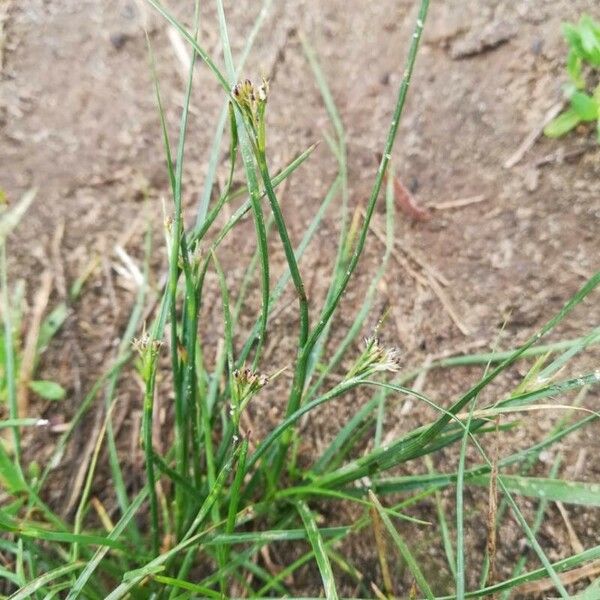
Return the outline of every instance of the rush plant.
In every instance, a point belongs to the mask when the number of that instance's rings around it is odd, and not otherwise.
[[[272,172],[267,124],[270,97],[279,90],[264,80],[252,82],[241,75],[245,58],[271,2],[266,1],[238,65],[233,61],[222,0],[216,2],[225,73],[197,40],[199,5],[191,32],[157,0],[146,0],[185,40],[193,53],[176,148],[171,145],[158,78],[155,84],[172,199],[165,222],[168,257],[168,278],[154,318],[139,332],[146,285],[142,287],[117,359],[90,392],[73,423],[73,429],[100,390],[105,390],[105,424],[89,465],[74,524],[59,518],[42,499],[52,466],[34,480],[23,473],[17,456],[1,451],[0,474],[5,490],[0,522],[6,533],[0,542],[1,571],[14,598],[162,599],[291,596],[290,577],[311,564],[322,595],[335,600],[343,578],[363,597],[383,594],[432,598],[488,597],[509,592],[523,583],[549,578],[560,597],[569,597],[560,573],[600,558],[599,545],[552,563],[536,536],[542,519],[529,523],[515,497],[530,497],[542,513],[549,500],[600,506],[600,490],[596,484],[562,481],[556,468],[545,478],[531,476],[542,451],[597,421],[598,414],[573,407],[548,435],[522,449],[510,448],[499,457],[486,452],[485,438],[519,426],[518,415],[549,407],[550,399],[598,385],[598,371],[569,376],[564,368],[572,358],[600,341],[600,326],[581,338],[539,345],[543,339],[599,286],[598,272],[543,327],[522,344],[508,351],[455,357],[403,371],[397,353],[370,334],[357,352],[357,345],[394,244],[394,202],[390,162],[427,13],[428,0],[421,0],[380,162],[362,220],[349,218],[346,133],[315,52],[303,36],[301,42],[332,124],[326,139],[339,167],[300,241],[293,243],[277,191],[291,173],[303,176],[315,147],[308,147],[278,173]],[[182,198],[186,135],[195,61],[203,61],[222,89],[223,103],[195,225],[186,229]],[[488,521],[493,531],[511,511],[537,561],[529,571],[519,562],[511,576],[501,581],[493,577],[494,555],[491,545],[486,558],[470,556],[465,544],[465,488],[480,486],[496,490],[502,498]],[[134,360],[143,384],[143,421],[139,439],[145,455],[145,480],[136,490],[126,485],[111,424],[116,390],[124,365]],[[332,325],[366,246],[370,224],[378,202],[384,203],[387,249],[348,331],[332,345]],[[301,262],[325,215],[337,202],[340,227],[337,252],[324,302],[317,306],[307,298]],[[279,379],[283,365],[271,373],[264,369],[265,340],[289,282],[293,287],[298,325],[289,386]],[[300,459],[303,421],[317,413],[320,407],[352,392],[357,399],[356,409],[318,456]],[[410,386],[417,374],[434,369],[457,368],[464,365],[482,366],[481,376],[470,389],[440,405]],[[450,583],[441,587],[428,564],[428,549],[416,544],[406,528],[437,534],[438,528],[407,512],[426,498],[437,503],[440,534],[449,564]],[[253,221],[257,250],[247,261],[245,275],[236,290],[221,263],[229,237],[248,213]],[[343,553],[344,542],[375,527],[384,581],[370,581]],[[386,417],[391,399],[411,399],[436,410],[432,421],[388,435]],[[254,439],[244,425],[244,416],[269,389],[278,389],[271,399],[282,404],[282,419],[261,439]],[[114,518],[97,508],[93,519],[91,493],[102,445],[106,444],[115,500]],[[209,349],[201,316],[209,273],[219,292],[223,343]],[[516,363],[537,357],[523,383],[484,402],[480,394]],[[154,444],[157,396],[173,398],[170,443],[162,452]],[[321,519],[318,508],[324,505],[357,507],[359,517],[335,526]],[[230,165],[225,185],[216,199],[213,193],[217,161],[224,134],[228,136]],[[253,278],[258,280],[260,299],[252,326],[242,326],[241,307]],[[287,266],[277,280],[273,276],[273,249],[267,238],[273,226]],[[454,447],[459,464],[449,472],[435,471],[431,458]],[[446,488],[454,492],[453,527],[439,498]],[[429,468],[420,475],[406,474],[402,467],[424,459]],[[279,569],[274,569],[268,553],[284,544],[295,552],[279,552]],[[246,178],[243,190],[232,188],[238,161]],[[72,427],[58,443],[54,465],[72,432]],[[385,556],[386,537],[398,555]],[[469,447],[478,458],[473,466],[466,461]]]

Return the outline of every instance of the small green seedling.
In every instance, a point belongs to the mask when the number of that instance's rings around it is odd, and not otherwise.
[[[565,93],[570,101],[570,107],[564,111],[549,123],[544,130],[545,135],[552,138],[561,137],[583,122],[597,122],[597,139],[600,144],[600,83],[598,79],[600,72],[600,24],[587,15],[583,15],[577,25],[569,23],[563,23],[563,33],[569,46],[566,66],[570,81],[565,87]]]

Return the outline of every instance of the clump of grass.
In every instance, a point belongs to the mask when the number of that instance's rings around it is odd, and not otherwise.
[[[361,332],[393,243],[394,203],[390,177],[385,192],[387,247],[382,268],[376,273],[350,330],[329,356],[326,351],[331,325],[360,260],[391,156],[429,4],[422,0],[390,126],[363,221],[349,224],[345,131],[315,54],[306,39],[301,40],[331,120],[334,135],[327,140],[340,168],[300,243],[294,248],[277,194],[278,185],[310,159],[312,146],[278,174],[270,173],[266,116],[270,90],[265,82],[241,81],[230,51],[223,2],[216,0],[226,75],[186,29],[156,0],[147,0],[191,45],[193,56],[175,153],[168,135],[158,80],[156,91],[173,202],[165,225],[169,260],[168,281],[154,319],[136,339],[137,368],[144,384],[141,442],[145,457],[145,484],[131,495],[118,461],[111,417],[119,374],[134,350],[125,344],[107,372],[91,390],[74,422],[74,428],[101,388],[105,390],[105,421],[95,447],[73,525],[58,517],[42,500],[50,468],[35,480],[23,472],[18,457],[0,446],[0,476],[5,488],[0,517],[6,535],[0,542],[3,559],[0,571],[13,598],[177,598],[290,595],[288,579],[309,562],[317,566],[326,598],[337,598],[340,571],[356,581],[360,595],[373,594],[358,568],[338,551],[341,542],[376,523],[380,558],[387,575],[373,587],[403,596],[485,597],[509,592],[522,583],[549,578],[561,597],[569,597],[559,574],[600,557],[600,545],[552,564],[535,536],[541,521],[529,526],[514,497],[520,495],[546,502],[553,499],[593,506],[600,504],[600,489],[594,484],[561,481],[555,469],[548,478],[531,477],[530,471],[542,451],[597,420],[596,412],[577,420],[565,419],[546,438],[524,449],[489,458],[482,444],[482,437],[516,426],[515,413],[537,409],[542,401],[598,384],[598,372],[559,380],[559,372],[572,357],[600,340],[600,327],[581,338],[540,347],[539,342],[599,285],[600,273],[591,278],[550,321],[521,346],[511,351],[454,358],[424,366],[424,370],[467,364],[487,366],[480,380],[446,408],[408,386],[420,371],[402,372],[395,352],[371,337],[351,368],[330,386],[327,375],[337,370]],[[222,86],[226,104],[214,140],[217,149],[229,113],[230,171],[224,191],[211,207],[203,198],[194,228],[184,228],[182,181],[189,102],[192,92],[194,62],[200,57]],[[264,340],[285,288],[291,279],[297,299],[298,329],[292,379],[282,421],[262,439],[252,442],[241,424],[243,413],[277,374],[262,373]],[[509,508],[542,567],[525,572],[521,562],[510,579],[487,578],[494,559],[474,561],[465,550],[465,486],[490,486],[503,497],[489,518],[499,524]],[[300,262],[333,198],[341,197],[341,228],[337,255],[324,305],[309,307]],[[356,390],[375,393],[339,431],[326,449],[306,468],[296,460],[300,440],[299,419],[325,404]],[[425,555],[402,530],[403,524],[419,527],[431,526],[406,514],[405,509],[427,498],[436,498],[444,546],[455,586],[437,591]],[[221,247],[246,213],[252,213],[258,245],[232,307],[230,284],[218,259]],[[214,270],[218,282],[223,323],[223,342],[211,367],[207,364],[199,316],[208,270]],[[413,398],[435,409],[438,418],[383,442],[387,398],[392,394]],[[115,520],[95,503],[99,526],[89,517],[91,491],[100,448],[106,442],[118,510]],[[542,355],[522,385],[497,402],[482,405],[479,394],[518,360]],[[172,445],[162,454],[153,444],[155,398],[172,385],[174,409]],[[398,466],[456,446],[460,461],[454,473],[436,472],[430,459],[426,474],[398,476]],[[314,501],[354,503],[365,512],[354,522],[334,527],[321,523]],[[244,336],[239,308],[256,267],[260,270],[261,304],[250,332]],[[239,194],[231,188],[238,154],[245,172],[247,198],[219,228],[217,218],[226,204]],[[261,556],[279,543],[302,544],[305,553],[276,572]],[[273,222],[285,254],[288,269],[273,283],[267,233]],[[456,490],[456,526],[453,530],[441,505],[439,491],[454,486]],[[131,340],[138,326],[146,288],[142,286],[124,340]],[[158,381],[159,362],[169,353],[171,377]],[[386,531],[397,555],[381,559]],[[478,465],[469,467],[466,458],[469,445],[482,457]],[[400,562],[409,570],[406,589],[397,573]],[[212,189],[217,161],[210,167],[205,188]],[[480,567],[480,585],[468,590],[474,571]],[[55,461],[66,443],[71,430],[60,440]],[[361,455],[356,450],[370,436],[372,441]]]

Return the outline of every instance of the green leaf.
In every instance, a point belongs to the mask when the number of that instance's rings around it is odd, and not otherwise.
[[[109,550],[107,545],[98,548],[92,557],[88,561],[75,582],[71,587],[67,600],[74,600],[80,597],[82,591],[90,578]],[[131,503],[128,508],[119,521],[108,535],[106,539],[114,540],[118,539],[125,529],[130,521],[135,516],[148,495],[148,491],[146,486]]]
[[[42,426],[47,425],[48,421],[38,418],[18,418],[16,419],[7,419],[0,421],[0,429],[15,427]]]
[[[43,321],[40,330],[37,343],[37,351],[38,355],[44,352],[51,340],[68,317],[69,311],[66,303],[62,302],[61,301]]]
[[[583,49],[581,45],[580,36],[578,30],[576,26],[570,23],[562,23],[562,33],[565,38],[571,49],[578,53],[581,57],[583,54]]]
[[[571,96],[571,107],[580,118],[582,121],[593,121],[597,119],[599,115],[599,105],[596,100],[584,92],[578,91]]]
[[[582,76],[582,59],[579,53],[573,48],[571,48],[568,53],[566,67],[568,73],[572,81],[577,89],[581,89],[585,87],[585,80]]]
[[[69,533],[71,532],[52,531],[43,529],[36,527],[27,525],[19,527],[19,533],[23,536],[38,540],[42,540],[75,544],[78,543],[88,545],[94,545],[116,549],[124,550],[126,547],[124,543],[109,537],[98,535]]]
[[[554,138],[563,136],[577,126],[581,121],[580,117],[572,108],[565,111],[548,123],[544,129],[544,133],[547,137]]]
[[[324,588],[325,597],[329,600],[337,600],[338,596],[335,582],[331,566],[323,540],[314,518],[306,503],[301,500],[295,503],[304,525],[320,572]]]
[[[585,15],[581,17],[578,30],[582,46],[587,60],[594,66],[600,65],[600,35],[597,31],[598,27],[594,21],[588,16]]]
[[[79,569],[84,565],[80,562],[73,562],[49,571],[38,577],[30,581],[27,585],[23,587],[17,592],[11,596],[11,600],[23,600],[33,595],[39,590],[43,588],[47,585]]]
[[[266,544],[278,541],[283,541],[288,542],[293,541],[310,539],[306,529],[280,529],[266,530],[254,532],[241,532],[229,534],[220,534],[208,539],[203,543],[208,547],[221,544],[226,545],[244,544],[253,543]],[[352,526],[338,526],[334,527],[319,528],[319,534],[325,539],[330,539],[337,536],[349,534],[352,530]]]
[[[27,487],[23,479],[20,469],[13,463],[3,447],[0,446],[0,480],[5,490],[12,494],[18,494],[19,492],[26,491]]]
[[[158,575],[154,575],[153,579],[168,586],[196,592],[206,597],[219,599],[222,598],[221,594],[208,588],[185,581],[180,579],[167,576]]]
[[[507,489],[517,494],[529,497],[542,498],[552,501],[559,501],[569,504],[574,504],[588,506],[600,506],[600,484],[545,478],[530,477],[513,475],[502,475],[503,482]],[[470,483],[487,486],[489,481],[489,475],[475,477],[469,480]]]
[[[29,383],[30,389],[43,398],[47,400],[61,400],[66,396],[66,392],[62,386],[55,382],[47,380],[36,380]]]

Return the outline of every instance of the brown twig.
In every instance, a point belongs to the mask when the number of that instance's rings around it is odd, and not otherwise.
[[[419,266],[426,273],[432,277],[445,287],[450,285],[449,281],[434,267],[429,263],[418,253],[403,242],[396,240],[395,243],[406,255],[411,260]]]
[[[51,248],[53,268],[55,275],[55,283],[57,291],[61,298],[66,299],[67,297],[67,289],[64,265],[61,255],[61,247],[65,229],[65,224],[64,219],[61,219],[56,227],[52,239]]]
[[[592,144],[586,145],[568,151],[561,147],[555,152],[549,154],[535,161],[534,166],[539,167],[545,166],[549,164],[558,163],[558,164],[578,158],[592,148],[597,147],[595,142]]]
[[[376,544],[382,575],[385,591],[388,597],[394,596],[392,580],[387,559],[387,554],[386,541],[384,535],[380,517],[375,507],[373,505],[370,509],[370,513]]]
[[[595,560],[587,565],[562,573],[558,575],[560,580],[563,585],[569,585],[577,582],[583,579],[593,577],[600,573],[600,560]],[[526,583],[514,589],[519,592],[519,597],[524,597],[530,594],[538,594],[553,589],[555,585],[552,579],[546,578],[536,582]]]
[[[559,501],[556,501],[556,505],[565,524],[572,549],[574,553],[578,554],[583,552],[584,548],[576,533],[574,528],[571,522],[567,511],[565,508],[563,503]]]
[[[400,243],[394,240],[391,252],[398,264],[416,281],[425,287],[428,287],[428,279],[412,268],[406,258],[401,255],[395,247],[395,245]],[[386,244],[386,236],[373,221],[371,221],[370,228],[374,235],[382,244]],[[364,210],[361,209],[361,213],[364,219],[365,215]]]
[[[392,255],[398,264],[417,282],[426,288],[429,287],[429,283],[427,277],[426,277],[411,267],[410,262],[395,249],[392,250]]]
[[[103,256],[102,263],[102,269],[106,284],[106,294],[109,298],[112,311],[113,319],[116,321],[119,314],[119,304],[115,290],[113,280],[112,272],[110,262]]]
[[[442,288],[439,280],[441,276],[432,266],[428,264],[415,253],[411,251],[410,256],[421,268],[425,272],[425,276],[412,269],[404,257],[399,254],[397,250],[393,246],[392,251],[392,255],[399,264],[417,281],[425,287],[430,287],[452,320],[464,336],[470,335],[470,331],[459,317],[450,300]],[[370,227],[376,237],[380,242],[385,244],[385,236],[381,230],[376,226],[374,222],[371,222]],[[406,246],[401,246],[402,250],[408,254]],[[396,240],[394,244],[399,244]]]
[[[430,286],[436,295],[454,323],[464,336],[470,336],[470,331],[460,318],[446,293],[439,284],[432,276],[428,274],[428,278]]]
[[[106,509],[102,503],[96,496],[91,498],[90,503],[96,512],[99,519],[106,531],[110,533],[115,527]]]
[[[371,582],[371,588],[375,595],[379,600],[389,600],[388,598],[380,589],[375,583],[376,582]]]
[[[29,393],[29,385],[34,373],[37,354],[37,347],[42,318],[47,305],[52,290],[53,278],[51,271],[47,270],[43,272],[38,290],[36,294],[34,304],[30,318],[30,324],[21,358],[21,363],[19,371],[19,378],[17,394],[18,411],[19,417],[25,417],[28,415]]]
[[[268,545],[262,547],[260,551],[265,566],[269,573],[273,576],[277,576],[281,572],[282,568],[281,566],[276,564],[271,557],[270,551],[270,547]],[[288,585],[294,582],[292,578],[291,574],[286,578],[286,582]]]
[[[78,454],[77,459],[78,467],[75,476],[72,480],[72,484],[69,498],[63,510],[63,516],[69,515],[79,499],[82,488],[85,481],[88,469],[97,444],[105,429],[103,422],[103,410],[99,407],[96,413],[92,431],[88,432],[86,445],[82,452]]]
[[[578,453],[577,459],[573,471],[573,479],[577,479],[584,469],[587,456],[587,448],[581,448]]]
[[[543,133],[545,126],[554,118],[559,114],[565,105],[565,100],[561,100],[552,106],[547,112],[542,122],[533,129],[523,140],[515,152],[504,162],[503,167],[506,169],[510,169],[520,162],[524,156],[533,146],[537,140]]]
[[[429,205],[430,209],[438,211],[456,209],[487,201],[488,199],[485,195],[481,194],[475,196],[463,198],[436,203]]]

